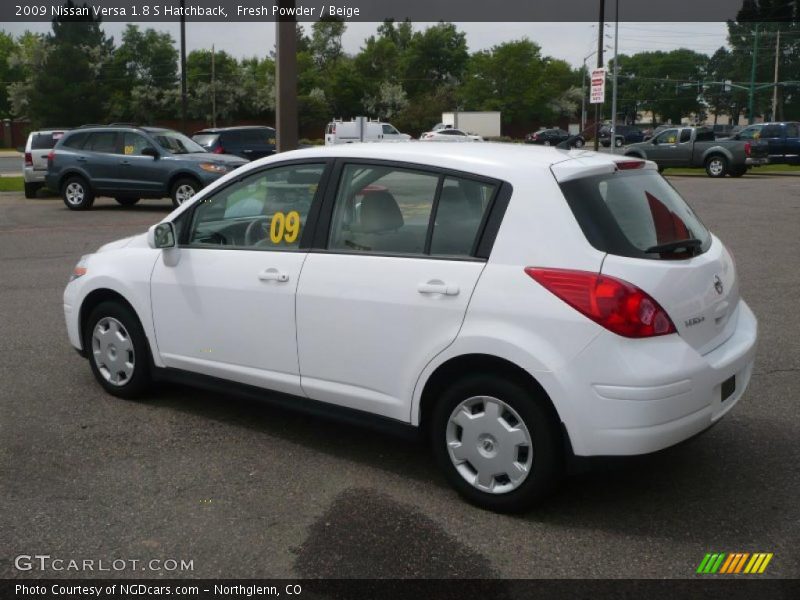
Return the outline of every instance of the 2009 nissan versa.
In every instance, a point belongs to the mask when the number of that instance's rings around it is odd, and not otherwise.
[[[64,307],[70,343],[88,358],[96,379],[109,393],[126,398],[143,395],[153,378],[177,378],[207,385],[219,384],[305,406],[325,406],[422,428],[430,438],[435,456],[452,485],[470,501],[495,511],[526,509],[556,484],[565,451],[582,456],[644,454],[666,448],[703,431],[731,410],[744,393],[752,373],[757,333],[756,318],[741,297],[733,257],[649,161],[584,152],[501,145],[362,145],[301,150],[256,161],[210,185],[144,234],[109,244],[80,260],[64,294]]]

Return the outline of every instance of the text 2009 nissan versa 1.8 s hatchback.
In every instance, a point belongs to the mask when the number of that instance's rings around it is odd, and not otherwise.
[[[291,152],[253,162],[211,185],[144,234],[109,244],[79,260],[63,299],[70,342],[86,356],[98,381],[109,392],[120,397],[140,396],[153,378],[177,378],[228,390],[235,388],[306,407],[335,407],[349,416],[366,414],[422,428],[430,438],[436,458],[453,486],[473,503],[496,510],[523,510],[554,486],[565,451],[581,456],[642,454],[668,447],[710,427],[741,398],[752,372],[757,331],[756,318],[741,297],[732,256],[649,162],[579,151],[498,145],[442,146],[364,144]]]

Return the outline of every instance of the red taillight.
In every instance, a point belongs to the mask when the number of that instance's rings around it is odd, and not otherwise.
[[[632,284],[610,276],[583,271],[529,267],[524,271],[549,291],[586,316],[612,332],[625,337],[634,338],[643,338],[671,334],[676,332],[675,326],[663,308],[649,295]]]
[[[641,160],[630,160],[626,161],[619,161],[615,163],[618,170],[623,170],[639,169],[645,167],[645,162]]]
[[[225,154],[225,149],[221,146],[217,146],[217,147],[213,149],[212,153],[217,154]]]
[[[750,142],[746,142],[744,147],[746,156],[751,156],[751,144]]]
[[[48,163],[49,165],[54,159],[55,155],[55,151],[53,150],[49,152],[47,157]]]
[[[32,153],[28,152],[26,152],[24,156],[24,160],[25,166],[33,166],[33,164]]]

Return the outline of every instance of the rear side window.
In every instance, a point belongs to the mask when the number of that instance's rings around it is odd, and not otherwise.
[[[64,133],[59,132],[57,133],[38,133],[33,135],[31,142],[31,150],[37,150],[52,149],[63,134]]]
[[[782,129],[780,125],[767,125],[762,129],[761,133],[761,137],[768,138],[773,138],[782,137]]]
[[[685,143],[691,141],[691,130],[687,129],[682,129],[680,136],[680,143]],[[701,140],[700,134],[702,132],[698,131],[698,141]],[[713,140],[713,133],[712,138]]]
[[[116,132],[95,132],[90,134],[89,138],[85,143],[83,147],[86,150],[101,153],[112,153],[116,152],[116,140],[117,136]]]
[[[715,141],[716,137],[711,129],[704,128],[702,129],[696,129],[696,141]],[[691,136],[691,130],[683,130],[688,132],[689,139]]]
[[[66,147],[80,149],[78,148],[82,148],[89,135],[89,132],[77,132],[68,135],[63,141],[62,145]]]
[[[711,241],[709,232],[674,188],[656,172],[650,170],[618,171],[614,173],[582,178],[562,183],[561,188],[569,205],[589,243],[598,250],[616,255],[636,258],[659,259],[689,258],[708,249]],[[699,247],[689,250],[682,248],[669,251],[658,251],[657,247],[690,239],[699,240]]]
[[[347,165],[343,171],[335,205],[328,249],[341,251],[382,254],[425,255],[462,257],[471,256],[486,213],[496,190],[496,185],[453,176],[446,176],[411,169],[383,166]]]
[[[797,123],[791,123],[786,125],[786,133],[787,137],[793,138],[800,137],[800,132]]]

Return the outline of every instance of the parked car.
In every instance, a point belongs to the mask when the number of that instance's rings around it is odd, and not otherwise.
[[[382,122],[378,120],[370,120],[365,117],[357,117],[350,121],[334,120],[327,125],[325,136],[325,145],[331,145],[360,142],[405,142],[411,139],[410,135],[399,132],[392,124]]]
[[[736,177],[744,175],[750,166],[769,164],[767,145],[758,141],[748,142],[736,140],[716,140],[711,128],[675,127],[665,129],[649,141],[631,145],[625,150],[625,155],[654,161],[660,170],[673,167],[704,168],[710,177],[722,177],[729,175]]]
[[[781,164],[800,165],[800,125],[796,122],[776,122],[774,123],[766,123],[749,126],[733,136],[733,139],[742,140],[758,140],[767,143],[770,163]]]
[[[64,129],[50,130],[34,131],[29,134],[24,149],[23,169],[25,198],[35,198],[38,190],[44,187],[47,170],[47,157],[57,142],[64,134]]]
[[[188,137],[178,132],[164,128],[125,126],[89,126],[73,130],[65,134],[49,154],[46,184],[49,189],[62,195],[65,205],[72,210],[90,209],[96,196],[112,196],[123,206],[135,205],[141,198],[170,198],[177,207],[207,185],[246,163],[244,159],[234,156],[210,153]]]
[[[442,129],[422,133],[420,137],[420,141],[435,142],[484,142],[483,136],[468,133],[460,129],[456,129],[451,127],[447,127]]]
[[[217,154],[228,154],[235,155],[248,160],[254,160],[275,154],[276,148],[276,131],[273,127],[259,126],[238,126],[240,127],[216,128],[210,128],[199,131],[192,135],[192,139],[209,152]]]
[[[571,156],[558,150],[498,144],[463,144],[457,153],[441,144],[359,144],[288,152],[253,162],[196,195],[143,234],[105,246],[81,258],[63,295],[69,342],[87,358],[96,380],[108,393],[125,398],[145,396],[152,379],[177,380],[214,389],[223,399],[236,392],[289,406],[425,432],[444,475],[470,502],[499,511],[524,510],[554,487],[566,451],[582,456],[643,454],[660,450],[700,433],[726,415],[742,397],[752,374],[757,332],[756,318],[740,296],[737,272],[728,249],[702,223],[651,162],[602,154]]]
[[[585,138],[580,134],[573,136],[568,132],[559,128],[552,128],[548,129],[543,129],[526,135],[523,141],[527,144],[539,144],[547,146],[555,146],[572,138],[570,145],[574,147],[580,148],[585,145]]]
[[[614,147],[621,147],[629,144],[642,142],[644,139],[644,134],[642,129],[636,127],[625,125],[617,125],[615,134]],[[599,140],[601,145],[605,147],[610,147],[611,143],[611,126],[603,126],[600,130]]]
[[[712,128],[716,139],[726,139],[731,137],[737,133],[741,129],[739,126],[731,124],[716,124],[712,126]]]

